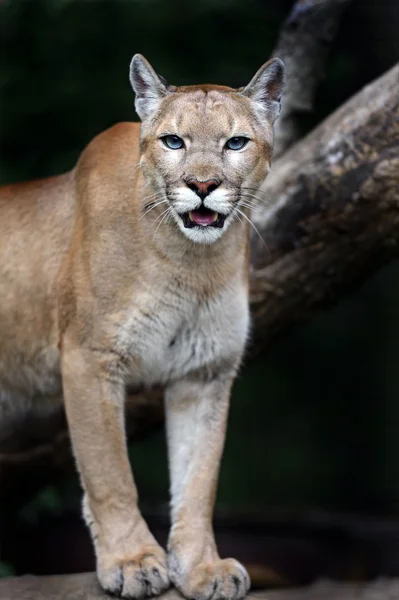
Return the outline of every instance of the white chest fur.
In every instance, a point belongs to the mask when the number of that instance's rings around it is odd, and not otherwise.
[[[249,327],[249,313],[247,296],[243,285],[226,287],[215,296],[202,301],[170,284],[166,289],[162,289],[151,295],[142,292],[135,297],[127,318],[118,330],[118,345],[121,350],[133,357],[132,366],[128,383],[135,387],[160,385],[182,377],[195,370],[229,361],[236,363],[240,358],[244,349]]]

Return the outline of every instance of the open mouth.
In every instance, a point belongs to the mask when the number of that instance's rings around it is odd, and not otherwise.
[[[199,226],[202,227],[215,227],[222,228],[226,219],[226,215],[221,214],[211,210],[202,205],[199,209],[180,214],[184,225],[187,228],[191,228]]]

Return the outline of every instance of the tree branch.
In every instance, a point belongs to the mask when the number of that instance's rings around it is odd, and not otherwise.
[[[54,481],[73,471],[74,467],[65,415],[61,411],[48,417],[41,416],[39,421],[28,419],[18,427],[17,431],[9,430],[7,438],[3,437],[0,442],[0,525],[1,523],[1,510],[5,511],[10,508],[13,512],[44,485]],[[127,433],[130,441],[135,441],[141,439],[163,425],[164,414],[163,399],[163,393],[161,389],[154,389],[140,394],[128,395],[126,401],[126,413]],[[30,477],[25,476],[27,468],[30,473]]]
[[[269,205],[252,216],[254,222],[267,246],[254,233],[252,240],[251,304],[254,323],[255,344],[262,349],[277,333],[295,323],[306,318],[357,285],[381,266],[399,254],[399,96],[398,91],[399,69],[397,65],[351,99],[308,136],[297,144],[275,163],[261,190],[262,202]]]
[[[313,109],[314,96],[318,85],[325,73],[325,65],[331,45],[336,33],[342,13],[351,0],[298,0],[294,5],[289,16],[283,24],[278,41],[273,53],[284,61],[286,68],[286,87],[282,102],[282,111],[275,125],[274,158],[280,157],[299,137],[299,123],[302,113],[309,112]]]

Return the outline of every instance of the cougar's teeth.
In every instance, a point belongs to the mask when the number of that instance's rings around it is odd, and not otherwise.
[[[192,213],[191,211],[188,213],[190,221],[194,222],[193,215],[192,217]]]
[[[213,214],[213,222],[216,222],[218,218],[218,214],[219,213],[215,212]]]

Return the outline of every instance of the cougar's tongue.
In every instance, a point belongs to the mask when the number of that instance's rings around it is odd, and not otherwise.
[[[216,221],[217,221],[218,215],[215,211],[205,210],[199,211],[200,210],[189,211],[189,217],[191,221],[199,225],[205,226],[210,225]]]

